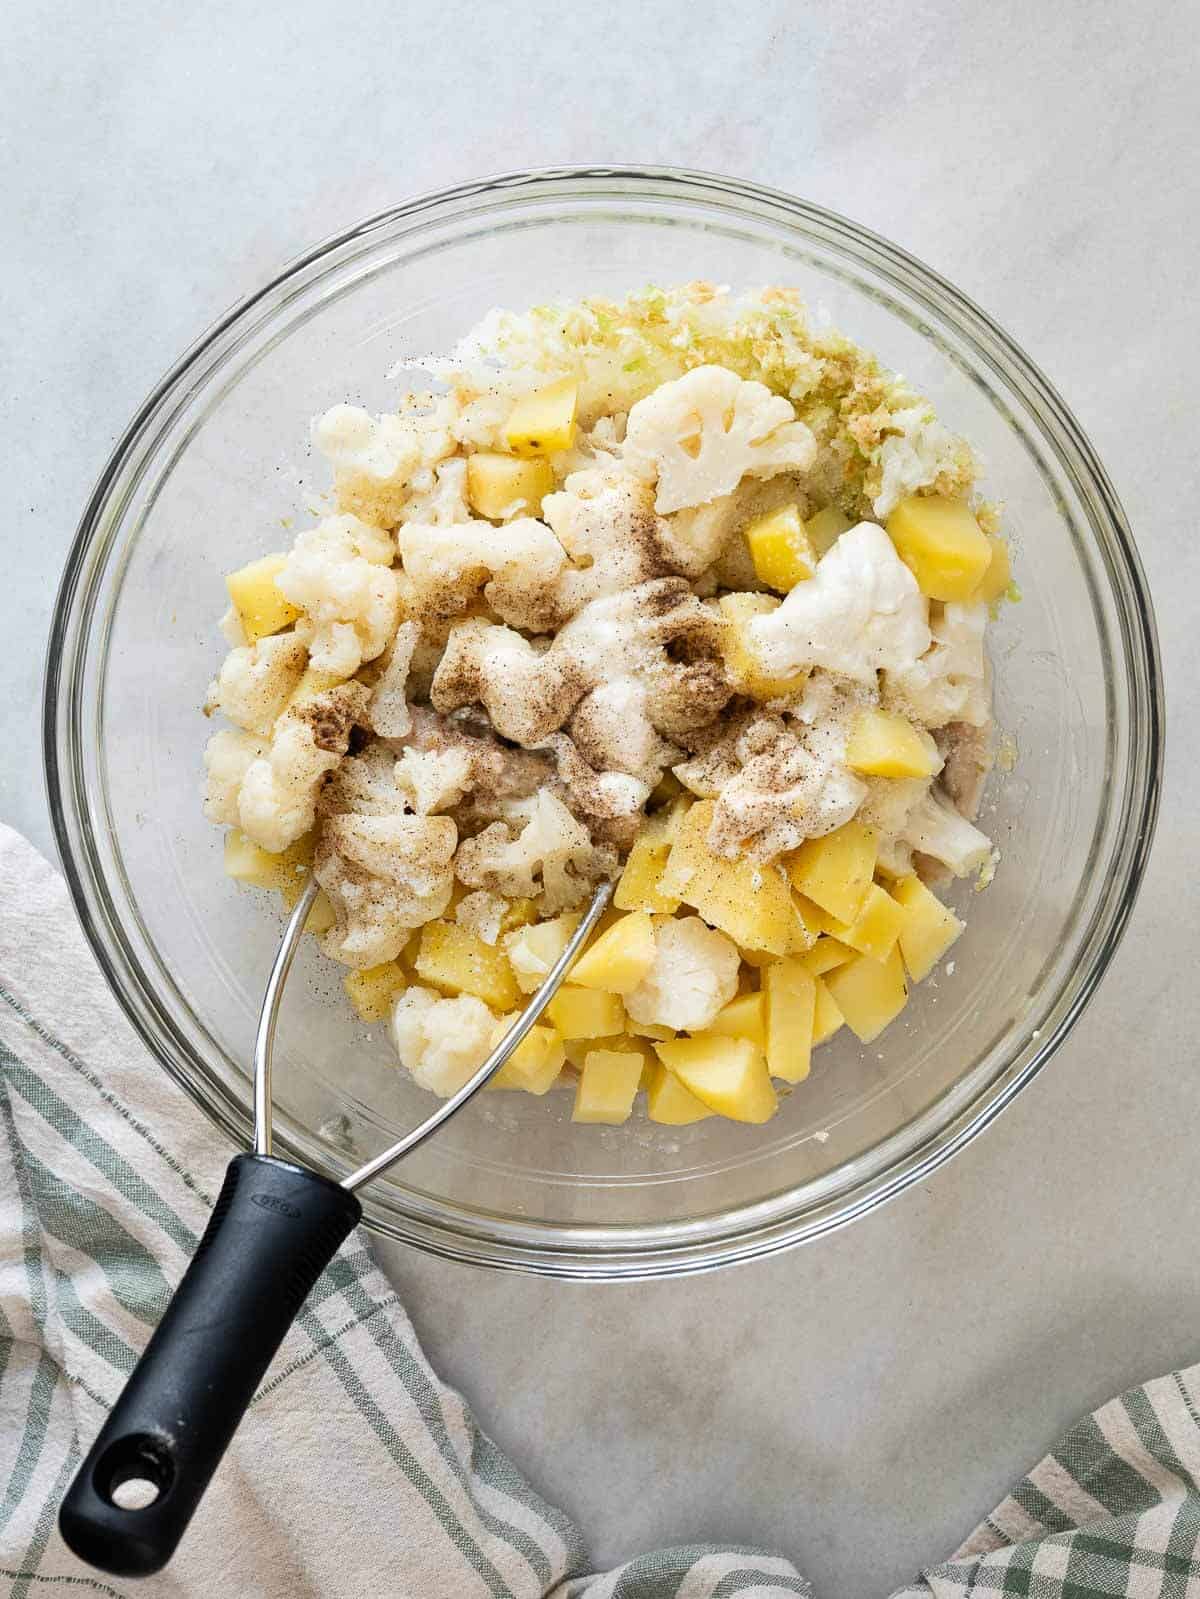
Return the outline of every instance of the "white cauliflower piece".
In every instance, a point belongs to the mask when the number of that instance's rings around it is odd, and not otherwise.
[[[412,478],[411,491],[405,502],[401,520],[405,523],[425,523],[443,526],[455,525],[470,522],[472,515],[467,498],[467,463],[465,458],[452,457],[431,468],[423,468]]]
[[[496,1017],[482,1001],[470,995],[444,999],[425,987],[411,986],[397,997],[391,1019],[392,1036],[402,1065],[409,1071],[419,1086],[448,1099],[470,1079],[491,1053]]]
[[[333,906],[337,921],[321,944],[326,954],[351,966],[362,968],[397,958],[412,929],[444,913],[453,891],[453,858],[458,832],[452,818],[437,816],[338,815],[324,821],[313,870]]]
[[[396,632],[399,603],[397,576],[389,568],[395,551],[389,535],[351,515],[337,515],[300,534],[275,584],[304,614],[295,631],[307,640],[310,662],[314,669],[344,678],[351,677],[363,663],[381,654]]]
[[[925,402],[891,412],[887,435],[871,454],[871,462],[879,471],[879,490],[873,501],[874,514],[880,518],[886,517],[905,496],[932,485],[945,473],[957,478],[972,471],[970,452],[964,441],[952,433],[939,421]]]
[[[253,762],[244,775],[238,797],[238,818],[243,831],[256,843],[270,852],[280,852],[310,829],[315,821],[317,796],[322,778],[339,763],[339,753],[320,748],[311,726],[289,715],[283,721],[272,742],[269,754]]]
[[[521,992],[531,994],[539,988],[553,966],[562,955],[580,922],[578,913],[569,913],[558,917],[516,929],[504,935],[502,942]]]
[[[830,833],[854,816],[867,792],[865,783],[838,759],[819,759],[795,739],[785,738],[774,749],[749,759],[735,778],[719,792],[708,837],[709,846],[717,853],[732,857],[745,851],[764,862],[799,847],[804,840]]]
[[[410,732],[412,723],[407,700],[407,680],[413,654],[420,637],[420,626],[415,621],[401,623],[386,655],[384,667],[373,688],[368,706],[367,719],[371,728],[382,737],[403,738]]]
[[[236,608],[231,605],[223,613],[218,624],[219,631],[230,648],[235,648],[247,646],[249,641]]]
[[[698,1031],[708,1026],[737,992],[740,956],[736,945],[723,934],[708,927],[697,915],[680,918],[655,918],[655,960],[648,973],[634,990],[625,996],[625,1010],[636,1023],[666,1026],[679,1031]]]
[[[460,845],[456,866],[458,878],[469,887],[488,889],[510,898],[540,898],[540,908],[549,915],[574,906],[586,898],[590,886],[615,868],[615,856],[594,846],[587,831],[554,794],[542,789],[529,800],[513,803],[511,824],[497,821]],[[521,829],[513,836],[513,826]]]
[[[952,722],[964,722],[976,727],[985,727],[991,719],[990,680],[983,640],[989,616],[986,604],[948,604],[931,615],[932,646],[919,659],[885,673],[883,688],[884,703],[930,728],[940,728]]]
[[[455,443],[449,428],[458,408],[452,395],[433,398],[411,396],[402,414],[387,414],[374,418],[361,407],[337,404],[314,421],[311,434],[316,448],[333,464],[338,507],[382,526],[393,526],[402,514],[414,474],[432,467],[454,452]]]
[[[992,855],[993,847],[986,835],[960,814],[936,787],[931,787],[927,794],[913,809],[903,834],[903,842],[912,848],[942,863],[956,876],[965,876],[984,867]]]
[[[474,617],[453,627],[431,685],[430,700],[436,710],[446,713],[477,702],[483,705],[497,733],[527,747],[537,745],[566,721],[590,682],[561,644],[562,634],[552,649],[541,652],[518,632]]]
[[[450,809],[459,802],[473,785],[472,764],[469,752],[452,746],[444,749],[422,750],[410,747],[403,750],[395,766],[395,785],[418,814],[425,815]]]
[[[223,729],[209,738],[204,755],[206,781],[203,805],[205,817],[216,825],[239,826],[238,797],[246,772],[253,762],[265,754],[269,746],[264,741],[242,731]]]
[[[455,921],[486,943],[493,946],[497,944],[508,902],[502,897],[485,890],[478,890],[464,896],[458,903],[454,911]]]
[[[636,402],[628,415],[623,461],[638,477],[657,482],[656,507],[661,514],[701,505],[732,492],[745,476],[768,477],[782,471],[805,471],[815,462],[816,442],[806,425],[796,420],[792,405],[759,383],[744,380],[721,366],[699,366]]]
[[[571,739],[584,760],[595,771],[627,773],[651,788],[659,781],[665,767],[678,757],[678,752],[660,736],[649,716],[649,685],[643,677],[628,674],[598,685],[580,702],[570,722]]]
[[[254,646],[241,646],[230,651],[208,691],[204,707],[207,714],[219,711],[240,727],[266,737],[301,678],[308,658],[304,641],[291,631],[261,638]]]
[[[491,597],[490,578],[499,582],[502,598],[509,593],[517,597],[547,588],[566,565],[566,555],[556,536],[540,521],[522,516],[497,528],[487,521],[469,521],[449,526],[407,522],[397,534],[405,574],[412,581],[415,605],[447,614],[464,608],[486,582]]]
[[[747,625],[750,644],[767,675],[783,677],[815,665],[874,686],[876,669],[895,670],[911,666],[928,649],[931,637],[927,619],[927,602],[883,529],[866,521],[844,533],[820,561],[812,578],[795,586],[776,610],[751,619]]]
[[[544,496],[540,513],[576,566],[565,570],[554,587],[553,606],[559,620],[574,614],[585,604],[601,596],[619,593],[647,580],[691,569],[671,561],[672,550],[655,511],[651,487],[624,470],[593,467],[571,473],[561,491]]]

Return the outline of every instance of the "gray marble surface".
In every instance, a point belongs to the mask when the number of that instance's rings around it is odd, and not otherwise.
[[[1171,752],[1158,848],[1135,917],[1102,992],[1057,1060],[983,1139],[924,1186],[821,1245],[707,1279],[621,1289],[570,1287],[461,1269],[382,1249],[433,1359],[543,1490],[579,1517],[602,1563],[663,1540],[736,1539],[780,1545],[811,1574],[825,1599],[876,1595],[952,1546],[1068,1421],[1115,1390],[1200,1354],[1195,1130],[1200,1114],[1193,778],[1200,724],[1194,371],[1200,340],[1195,278],[1200,232],[1190,181],[1198,46],[1190,7],[878,0],[874,6],[664,0],[653,8],[389,3],[187,4],[8,1],[0,69],[0,395],[4,448],[0,816],[50,848],[37,764],[41,648],[60,566],[82,501],[118,432],[161,370],[225,307],[308,242],[405,195],[492,168],[618,159],[709,167],[779,185],[850,214],[927,259],[992,312],[1061,386],[1109,466],[1136,530],[1156,596],[1170,690]]]

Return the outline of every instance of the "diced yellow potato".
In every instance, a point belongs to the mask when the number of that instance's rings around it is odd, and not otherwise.
[[[986,535],[991,552],[991,560],[977,588],[971,596],[971,601],[992,604],[1004,596],[1012,581],[1011,554],[1007,541],[994,534]]]
[[[565,1040],[609,1038],[623,1031],[625,1020],[624,1008],[619,996],[601,991],[564,984],[549,1002],[546,1011],[547,1018]]]
[[[492,1087],[521,1090],[539,1096],[545,1094],[558,1079],[565,1061],[564,1042],[552,1027],[538,1023],[532,1027],[505,1064],[490,1082]],[[514,1014],[499,1018],[492,1042],[494,1048],[499,1044],[516,1019]]]
[[[597,1049],[613,1050],[622,1053],[639,1053],[644,1062],[652,1066],[657,1060],[652,1043],[644,1037],[634,1036],[630,1029],[632,1024],[626,1020],[626,1030],[610,1036],[564,1040],[566,1062],[577,1070],[581,1070],[588,1052]]]
[[[820,977],[816,977],[813,1030],[813,1047],[822,1044],[835,1034],[845,1023],[845,1018],[825,983]]]
[[[480,451],[468,456],[466,476],[468,504],[479,516],[493,520],[518,516],[539,516],[543,497],[554,490],[554,476],[549,462],[544,459],[524,460],[515,455]]]
[[[930,777],[941,769],[942,759],[930,734],[922,728],[918,728],[902,715],[878,708],[865,708],[856,714],[846,744],[845,761],[849,767],[864,774],[898,778]]]
[[[851,959],[855,952],[835,937],[823,934],[813,947],[799,957],[803,965],[815,976],[820,976]]]
[[[788,870],[792,882],[803,895],[843,923],[851,923],[860,909],[873,878],[878,849],[878,835],[874,829],[854,819],[823,837],[807,840],[788,860]]]
[[[649,1040],[663,1040],[670,1039],[676,1036],[676,1030],[660,1024],[635,1022],[631,1017],[626,1020],[626,1030],[632,1036]]]
[[[647,1090],[647,1107],[649,1120],[658,1124],[674,1126],[689,1125],[711,1117],[714,1113],[706,1104],[690,1092],[675,1075],[659,1062],[651,1069]]]
[[[913,573],[922,592],[932,599],[948,602],[968,602],[984,578],[992,558],[992,547],[966,502],[938,495],[910,495],[901,500],[887,518],[886,527],[900,557]]]
[[[628,1119],[641,1081],[644,1060],[640,1053],[594,1049],[587,1052],[577,1088],[572,1120],[581,1123],[619,1125]]]
[[[902,919],[898,937],[900,952],[912,981],[922,981],[946,953],[964,930],[964,924],[914,875],[899,879],[889,891],[901,909]]]
[[[534,923],[537,919],[537,907],[534,901],[528,898],[515,898],[507,901],[505,909],[501,917],[500,930],[502,934]]]
[[[397,994],[410,985],[411,980],[398,961],[390,961],[368,968],[350,972],[343,979],[343,985],[355,1011],[363,1022],[375,1022],[387,1019]]]
[[[836,937],[843,944],[878,961],[886,960],[894,948],[903,925],[904,912],[891,895],[878,885],[872,884],[869,888],[858,915],[853,922],[836,930]]]
[[[817,559],[796,504],[792,503],[753,521],[744,532],[757,577],[771,588],[784,593],[812,576]]]
[[[227,575],[226,584],[233,606],[249,643],[253,644],[261,638],[275,633],[290,625],[300,614],[299,608],[292,604],[277,587],[275,579],[286,563],[287,557],[283,552],[265,556]]]
[[[584,951],[571,970],[571,982],[576,985],[624,995],[636,988],[650,970],[655,958],[654,928],[650,915],[645,912],[634,912],[621,916]]]
[[[531,994],[540,987],[550,969],[564,952],[581,919],[577,913],[567,913],[556,918],[520,928],[513,939],[505,944],[517,984],[524,993]]]
[[[498,1011],[509,1011],[518,1004],[519,990],[503,947],[489,945],[458,922],[435,920],[424,925],[414,965],[417,975],[424,981],[451,994],[471,994]]]
[[[785,954],[795,934],[796,915],[786,875],[776,863],[757,863],[744,856],[733,860],[715,855],[708,849],[706,838],[713,814],[713,801],[696,802],[682,819],[659,886],[661,893],[691,905],[709,925],[727,934],[743,949],[762,951],[767,954]]]
[[[333,906],[323,889],[319,890],[305,923],[305,931],[319,937],[331,929],[336,921],[336,914]],[[285,904],[289,903],[285,892],[284,897]]]
[[[740,996],[729,1002],[704,1031],[709,1034],[747,1038],[764,1052],[767,1046],[766,1029],[766,995],[762,992],[752,992]]]
[[[505,441],[514,453],[521,456],[542,456],[571,448],[575,437],[578,384],[575,379],[564,378],[524,396],[516,402],[506,424]]]
[[[788,677],[772,677],[765,673],[749,645],[746,624],[753,617],[769,613],[781,603],[774,596],[750,593],[723,594],[718,603],[724,619],[720,646],[725,664],[731,680],[738,691],[760,702],[798,695],[803,689],[809,673],[805,670]]]
[[[666,805],[686,792],[681,782],[669,769],[662,776],[651,792],[647,803],[651,813],[656,813],[658,808]]]
[[[613,903],[618,909],[672,915],[678,909],[680,901],[662,893],[659,886],[670,850],[670,843],[657,841],[643,833],[635,839],[615,891]]]
[[[677,1076],[684,1086],[712,1110],[733,1120],[757,1124],[766,1123],[778,1108],[778,1101],[762,1052],[748,1039],[700,1034],[695,1037],[664,1042],[655,1046],[662,1063]]]
[[[824,555],[832,546],[840,535],[854,525],[850,517],[836,506],[828,506],[817,512],[806,520],[805,527],[809,540],[818,558]]]
[[[861,955],[828,973],[823,980],[846,1021],[861,1042],[870,1043],[902,1011],[907,1001],[907,987],[899,948],[893,950],[886,962],[881,963],[866,955]]]
[[[766,1057],[770,1075],[791,1083],[802,1081],[809,1074],[814,1030],[815,979],[799,960],[790,958],[781,960],[765,971],[763,980],[766,1005],[767,1042]]]
[[[305,669],[298,683],[285,703],[284,710],[288,710],[326,692],[346,680],[336,674],[320,671],[310,666]]]
[[[272,854],[255,844],[235,827],[226,832],[224,843],[224,869],[227,876],[248,886],[281,892],[290,887],[295,890],[292,899],[293,905],[298,897],[315,853],[315,833],[305,834],[282,852]]]

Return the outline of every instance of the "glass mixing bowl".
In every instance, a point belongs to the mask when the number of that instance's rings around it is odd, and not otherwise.
[[[232,1139],[245,1144],[250,1123],[248,1064],[260,995],[282,922],[272,899],[238,890],[221,873],[221,834],[200,815],[203,692],[222,655],[223,572],[287,542],[322,480],[304,445],[309,417],[338,399],[386,410],[397,386],[388,369],[417,353],[447,350],[487,309],[691,279],[797,285],[814,309],[910,378],[979,450],[1014,543],[1022,603],[1005,607],[993,643],[998,720],[1015,743],[1015,760],[991,779],[982,820],[1004,853],[992,887],[960,886],[955,897],[968,922],[950,970],[917,988],[905,1015],[868,1049],[843,1033],[817,1053],[812,1073],[764,1129],[711,1120],[686,1128],[573,1126],[568,1095],[486,1094],[363,1197],[370,1226],[438,1254],[494,1265],[591,1279],[667,1275],[763,1254],[839,1226],[921,1178],[983,1128],[1054,1053],[1094,988],[1124,927],[1150,844],[1161,770],[1162,694],[1150,600],[1121,506],[1086,438],[1046,379],[992,322],[945,281],[886,241],[820,208],[739,181],[656,169],[600,169],[508,175],[411,201],[317,247],[229,314],[167,376],[127,429],[84,514],[56,604],[46,689],[46,763],[57,837],[79,914],[112,987],[151,1051]],[[431,1102],[396,1066],[384,1028],[357,1025],[340,994],[340,972],[309,947],[288,985],[276,1072],[278,1146],[297,1159],[342,1174],[426,1114]]]

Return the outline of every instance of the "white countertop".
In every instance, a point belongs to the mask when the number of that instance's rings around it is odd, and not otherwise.
[[[1191,186],[1198,51],[1190,8],[880,0],[872,6],[693,0],[575,10],[515,0],[511,6],[267,0],[260,6],[9,1],[0,69],[0,350],[5,578],[0,615],[8,665],[0,712],[0,816],[51,848],[38,767],[38,689],[53,589],[81,504],[115,437],[158,375],[216,315],[304,245],[411,192],[519,165],[628,160],[719,169],[797,192],[861,220],[926,259],[989,310],[1056,381],[1107,462],[1138,536],[1158,605],[1173,723],[1165,805],[1150,874],[1118,959],[1068,1046],[988,1133],[930,1181],[834,1239],[747,1268],[674,1284],[605,1289],[491,1275],[381,1249],[432,1357],[541,1489],[578,1517],[601,1564],[652,1544],[715,1538],[777,1545],[794,1557],[827,1599],[877,1595],[949,1549],[1071,1419],[1124,1386],[1196,1357],[1200,986],[1194,807],[1186,783],[1199,733],[1200,474],[1194,436],[1200,230]]]

